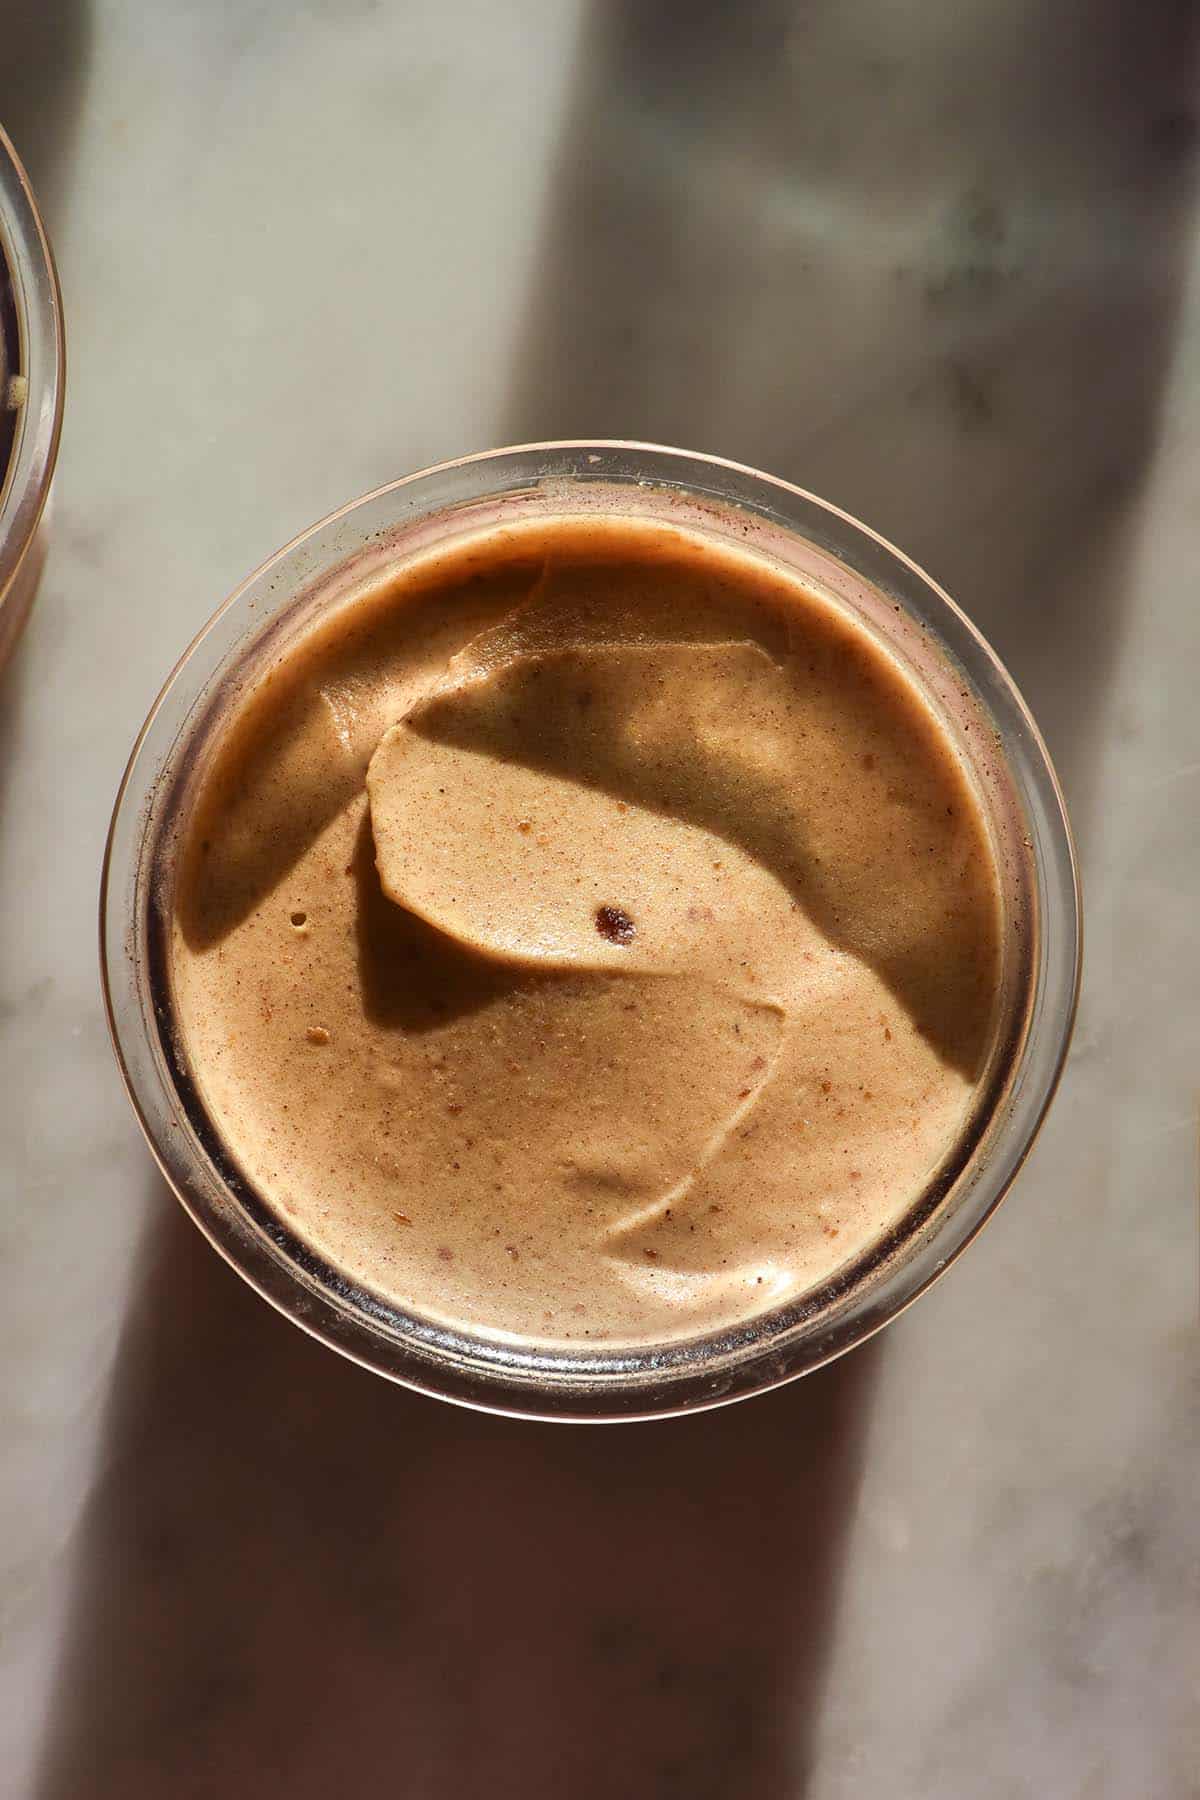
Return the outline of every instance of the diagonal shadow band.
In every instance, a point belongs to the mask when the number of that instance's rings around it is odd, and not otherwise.
[[[871,1383],[872,1349],[758,1402],[649,1428],[611,1431],[511,1423],[409,1395],[335,1357],[273,1314],[216,1259],[156,1183],[155,1214],[104,1428],[104,1460],[76,1549],[81,1575],[38,1800],[172,1800],[224,1791],[317,1800],[350,1774],[356,1788],[472,1799],[485,1792],[531,1800],[605,1800],[614,1793],[771,1796],[792,1792],[804,1713],[815,1701],[845,1513],[853,1506],[861,1410]]]
[[[364,812],[353,859],[358,970],[365,1013],[374,1022],[415,1033],[435,1029],[452,1019],[491,1005],[524,978],[522,972],[473,954],[412,913],[393,904],[383,893],[377,869],[369,814]]]
[[[1154,452],[1187,257],[1200,131],[1194,93],[1200,14],[1185,0],[1027,0],[899,11],[882,0],[758,1],[736,9],[670,0],[619,0],[589,8],[520,344],[505,441],[599,435],[681,444],[764,468],[847,508],[915,557],[972,616],[1010,667],[1046,733],[1081,835],[1087,835],[1102,697],[1121,630],[1133,508]]]
[[[707,447],[795,479],[869,519],[946,582],[1004,654],[1047,731],[1087,845],[1102,706],[1127,590],[1130,506],[1154,448],[1184,269],[1195,157],[1195,8],[1172,0],[1102,0],[909,8],[877,4],[615,0],[589,9],[503,438],[630,435]],[[809,1790],[843,1554],[879,1356],[872,1348],[795,1387],[727,1413],[614,1433],[553,1431],[457,1414],[371,1381],[269,1315],[172,1211],[155,1183],[155,1222],[112,1391],[95,1491],[75,1547],[74,1594],[39,1782],[39,1800],[182,1800],[223,1790],[303,1800],[350,1782],[445,1799],[683,1794],[694,1800],[775,1800]]]
[[[883,659],[836,626],[809,622],[798,605],[791,639],[798,653],[773,660],[748,643],[650,645],[555,652],[508,663],[464,685],[439,691],[408,715],[405,739],[459,750],[490,765],[526,768],[685,824],[740,850],[771,876],[827,941],[873,967],[941,1057],[972,1079],[987,1046],[997,957],[996,905],[986,841],[966,783],[916,705],[884,671]],[[503,817],[504,787],[484,788]],[[480,847],[491,844],[485,812],[478,830]],[[463,861],[442,845],[443,858]]]

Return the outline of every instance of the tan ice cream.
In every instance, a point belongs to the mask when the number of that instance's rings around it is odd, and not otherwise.
[[[505,529],[400,569],[384,589],[339,608],[268,670],[222,731],[190,820],[176,899],[173,975],[182,1040],[208,1111],[245,1176],[308,1244],[355,1281],[425,1316],[536,1339],[661,1340],[733,1323],[818,1284],[902,1217],[961,1136],[988,1045],[998,978],[998,881],[979,811],[950,742],[899,665],[843,612],[767,562],[663,525],[567,518]]]

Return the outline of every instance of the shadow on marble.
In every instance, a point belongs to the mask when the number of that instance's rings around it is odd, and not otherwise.
[[[1199,14],[1174,0],[979,0],[967,7],[896,8],[887,0],[751,0],[736,9],[712,0],[615,0],[589,10],[514,374],[507,438],[614,436],[681,444],[761,466],[856,512],[918,559],[974,617],[1011,667],[1051,744],[1085,853],[1094,809],[1099,724],[1119,638],[1137,500],[1155,449],[1186,267],[1200,126],[1194,102]],[[830,1398],[838,1442],[864,1434],[884,1348],[860,1371],[845,1415]],[[826,1554],[837,1565],[839,1532],[854,1506],[840,1502]],[[785,1794],[807,1791],[796,1771]]]
[[[508,437],[625,436],[682,444],[759,465],[849,508],[901,545],[947,586],[1005,656],[1046,732],[1083,832],[1092,803],[1093,732],[1121,623],[1128,518],[1153,449],[1182,283],[1199,126],[1194,98],[1198,12],[1173,0],[980,0],[967,7],[896,8],[889,0],[754,0],[735,8],[710,0],[621,0],[593,7],[583,41],[516,372]]]
[[[90,0],[5,0],[0,21],[3,49],[0,59],[0,122],[8,132],[30,176],[52,237],[67,186],[91,44],[92,22]]]
[[[20,619],[11,628],[0,618],[0,806],[0,835],[4,832],[10,808],[10,785],[17,777],[27,704],[33,705],[24,627],[35,591],[22,596],[19,606]],[[0,934],[0,1017],[27,985],[29,976],[12,955],[4,934]],[[11,881],[7,879],[6,859],[0,853],[0,898],[12,905],[20,905],[24,872],[14,866]],[[40,577],[44,544],[36,544],[29,554],[36,557],[35,572]]]
[[[581,45],[505,436],[626,435],[680,442],[761,464],[859,512],[931,568],[995,640],[1040,715],[1086,836],[1100,696],[1119,636],[1131,506],[1152,453],[1178,303],[1197,137],[1193,11],[1167,0],[984,0],[967,8],[770,0],[615,0],[595,8]],[[800,1796],[825,1675],[844,1542],[881,1355],[873,1347],[771,1397],[688,1421],[610,1431],[536,1427],[477,1417],[389,1388],[303,1338],[240,1285],[160,1192],[103,1433],[95,1491],[77,1542],[73,1600],[38,1800],[155,1800],[226,1791],[295,1797],[383,1785],[444,1800],[477,1796]]]
[[[613,1794],[686,1794],[690,1800],[776,1800],[803,1787],[807,1722],[819,1698],[843,1518],[855,1495],[859,1410],[871,1381],[872,1347],[772,1396],[692,1419],[612,1429],[539,1426],[486,1417],[406,1393],[338,1358],[279,1317],[225,1268],[156,1180],[155,1218],[118,1363],[97,1481],[77,1546],[73,1606],[38,1800],[177,1800],[222,1792],[320,1800],[341,1788],[473,1800],[483,1793],[532,1800],[609,1800]]]

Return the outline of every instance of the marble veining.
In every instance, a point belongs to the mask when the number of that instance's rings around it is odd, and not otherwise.
[[[0,110],[46,198],[65,290],[70,353],[66,427],[41,592],[0,688],[0,1783],[35,1800],[322,1794],[346,1783],[436,1799],[631,1795],[1194,1800],[1200,1791],[1196,1169],[1200,1018],[1195,928],[1200,404],[1197,69],[1191,12],[1166,0],[668,5],[662,0],[193,5],[50,0],[16,10],[0,71]],[[162,1190],[120,1091],[101,1020],[92,922],[106,817],[132,737],[175,655],[231,585],[291,534],[352,494],[444,454],[555,433],[646,436],[749,459],[854,508],[928,565],[994,637],[1042,720],[1080,829],[1088,962],[1077,1040],[1052,1117],[1012,1197],[951,1276],[871,1348],[782,1393],[702,1419],[608,1432],[542,1429],[477,1418],[391,1389],[321,1351],[255,1300],[203,1245]]]

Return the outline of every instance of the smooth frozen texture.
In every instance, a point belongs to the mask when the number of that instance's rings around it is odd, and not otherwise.
[[[564,519],[513,527],[398,569],[385,586],[342,605],[277,654],[221,728],[189,820],[176,900],[172,970],[182,1039],[205,1102],[231,1153],[266,1200],[330,1263],[408,1310],[533,1339],[660,1340],[726,1325],[819,1284],[899,1221],[961,1138],[990,1038],[998,975],[998,883],[979,811],[950,742],[898,664],[841,609],[764,561],[660,524]]]

